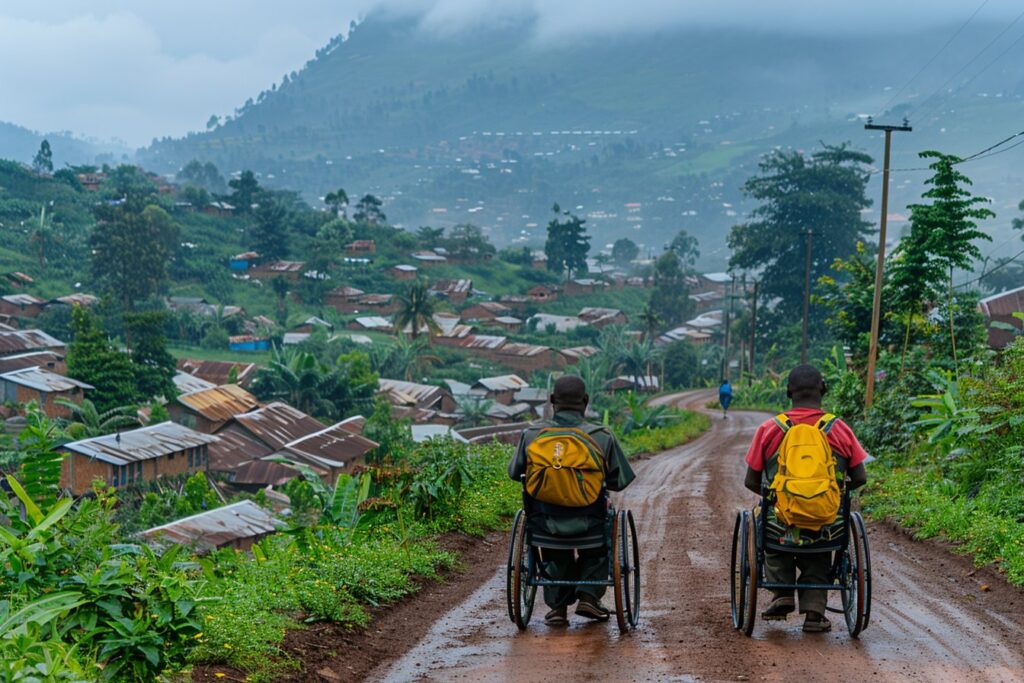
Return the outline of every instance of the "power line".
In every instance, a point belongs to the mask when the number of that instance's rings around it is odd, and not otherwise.
[[[929,97],[922,101],[921,107],[926,105],[938,96],[951,83],[965,71],[996,43],[1024,17],[1024,11],[1022,11],[988,43],[966,63],[933,92]],[[932,106],[924,115],[918,115],[914,117],[922,119],[931,114],[936,107]],[[911,110],[919,112],[919,108]]]
[[[959,284],[955,286],[956,290],[978,282],[989,275],[998,270],[1014,262],[1024,254],[1024,249],[1010,258],[1002,261],[990,270],[978,277]]]
[[[886,112],[894,102],[906,89],[913,82],[938,58],[971,22],[983,8],[987,5],[990,0],[984,0],[967,19],[914,75],[883,105],[881,112]]]
[[[1019,137],[1024,136],[1024,129],[1007,137],[999,141],[994,144],[957,161],[952,165],[957,165],[990,157],[1010,150],[1024,143],[1024,140],[1014,144],[1007,148],[996,151],[992,151]],[[930,166],[891,169],[891,172],[910,172],[931,170]],[[882,172],[882,170],[877,169],[869,172],[869,175],[875,175]]]

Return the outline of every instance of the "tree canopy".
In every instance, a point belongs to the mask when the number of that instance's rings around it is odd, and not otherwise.
[[[558,273],[564,273],[569,280],[574,274],[587,271],[586,258],[590,248],[589,239],[584,226],[585,221],[568,211],[562,212],[558,204],[554,204],[553,211],[556,215],[547,225],[547,239],[544,247],[548,270]]]

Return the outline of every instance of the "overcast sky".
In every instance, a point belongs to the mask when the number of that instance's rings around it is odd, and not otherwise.
[[[426,30],[449,33],[496,21],[526,18],[534,20],[536,42],[571,36],[643,31],[675,25],[742,26],[818,32],[836,30],[876,30],[880,27],[964,22],[983,0],[722,0],[290,0],[175,0],[171,2],[108,0],[2,0],[0,10],[0,119],[42,131],[67,130],[104,139],[120,138],[132,145],[146,145],[152,138],[201,129],[211,114],[226,114],[288,72],[298,69],[331,37],[346,30],[350,22],[376,10],[419,16]],[[1010,22],[1023,8],[1018,0],[988,0],[976,20]]]

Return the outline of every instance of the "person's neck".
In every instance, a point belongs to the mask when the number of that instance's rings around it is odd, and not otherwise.
[[[806,409],[821,410],[822,408],[820,401],[793,401],[792,406],[793,409]]]

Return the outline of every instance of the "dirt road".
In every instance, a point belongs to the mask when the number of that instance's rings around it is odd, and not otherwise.
[[[979,681],[1024,681],[1024,591],[1009,587],[989,570],[974,571],[969,562],[933,544],[916,542],[880,524],[869,527],[875,587],[871,625],[858,642],[847,637],[841,615],[833,615],[834,632],[824,635],[802,634],[797,617],[784,622],[759,622],[751,640],[732,630],[729,618],[728,573],[731,531],[735,509],[753,504],[755,497],[744,491],[742,455],[763,414],[735,413],[727,420],[715,419],[712,429],[700,439],[637,464],[637,481],[616,499],[617,506],[631,508],[638,519],[643,573],[642,622],[635,633],[621,637],[613,622],[595,625],[573,617],[569,628],[549,629],[541,621],[545,610],[539,596],[533,624],[522,634],[507,620],[504,593],[504,551],[494,557],[495,571],[491,579],[437,620],[430,632],[398,660],[373,672],[369,680],[390,681],[682,681]],[[663,399],[697,409],[711,397],[700,391]],[[768,602],[762,591],[759,604]]]

